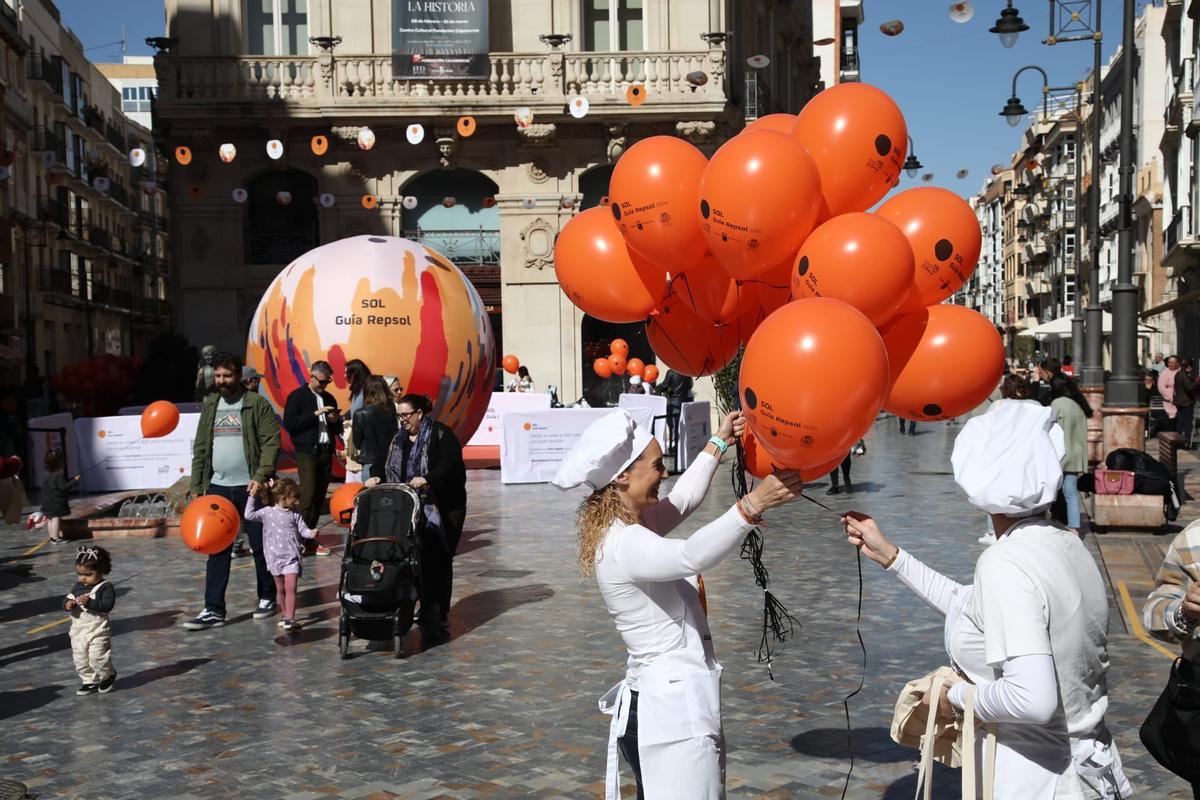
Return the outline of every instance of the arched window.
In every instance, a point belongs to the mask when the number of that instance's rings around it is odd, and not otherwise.
[[[583,359],[582,382],[583,396],[592,407],[616,406],[620,395],[627,388],[629,376],[613,376],[609,378],[601,378],[595,373],[593,365],[596,359],[609,357],[612,340],[619,338],[624,339],[629,346],[629,358],[640,358],[646,364],[656,363],[656,358],[647,338],[644,322],[619,324],[606,322],[585,314],[581,321],[580,329]]]
[[[585,210],[599,205],[609,194],[609,187],[613,170],[613,165],[603,165],[589,169],[579,177],[579,189],[582,196],[581,210]]]
[[[485,175],[470,169],[439,169],[420,175],[404,187],[403,195],[416,199],[416,207],[403,213],[404,236],[428,245],[461,266],[478,265],[499,266],[499,210],[494,200],[499,187]]]
[[[314,202],[317,192],[317,178],[297,170],[287,170],[282,172],[270,172],[253,179],[247,188],[248,196],[244,236],[245,248],[245,260],[247,264],[286,264],[319,244],[319,232],[317,206]]]

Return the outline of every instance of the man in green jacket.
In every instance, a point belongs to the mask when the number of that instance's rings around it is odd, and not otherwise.
[[[257,493],[274,472],[279,448],[280,432],[278,420],[269,402],[260,394],[246,392],[241,382],[243,361],[232,353],[218,353],[213,360],[217,392],[204,399],[194,443],[190,491],[193,496],[212,494],[228,498],[243,515],[249,495]],[[226,616],[225,593],[229,579],[233,542],[223,551],[209,556],[206,568],[205,608],[195,618],[184,623],[185,629],[200,630],[222,626]],[[242,520],[252,550],[256,569],[258,604],[252,615],[256,620],[272,616],[277,611],[275,583],[265,564],[261,523]]]

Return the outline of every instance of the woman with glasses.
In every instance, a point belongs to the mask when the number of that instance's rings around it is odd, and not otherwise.
[[[425,395],[405,394],[397,403],[399,427],[386,457],[383,478],[373,477],[365,484],[372,487],[383,481],[408,484],[420,494],[427,523],[423,538],[422,568],[423,574],[420,623],[426,640],[437,640],[447,630],[452,584],[452,560],[461,536],[466,512],[465,468],[462,457],[462,447],[451,428],[431,417],[432,404]]]

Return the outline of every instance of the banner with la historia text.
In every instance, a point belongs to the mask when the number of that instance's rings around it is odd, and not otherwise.
[[[486,79],[490,77],[488,0],[392,0],[393,78],[402,80],[445,79]]]

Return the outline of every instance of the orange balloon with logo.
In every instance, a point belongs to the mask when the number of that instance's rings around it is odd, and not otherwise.
[[[647,338],[658,360],[677,372],[694,377],[709,375],[721,369],[732,360],[740,344],[733,326],[718,326],[704,320],[695,314],[682,299],[677,297],[664,299],[662,312],[646,321]]]
[[[678,295],[701,318],[711,323],[722,324],[732,323],[759,301],[759,294],[752,284],[732,280],[711,255],[706,253],[700,265],[681,274],[673,276],[667,287],[667,296]]]
[[[624,323],[641,321],[658,307],[666,288],[666,274],[665,270],[628,251],[609,208],[595,207],[582,212],[567,223],[559,235],[555,247],[555,269],[559,284],[574,304],[586,313],[602,321]]]
[[[763,479],[774,472],[792,469],[782,461],[777,459],[762,447],[748,428],[742,438],[744,470],[756,478]],[[805,482],[815,480],[828,474],[844,460],[844,454],[823,464],[798,470]]]
[[[593,363],[593,370],[598,377],[605,379],[612,377],[613,373],[609,360],[606,358],[596,358]]]
[[[347,483],[340,487],[331,495],[329,503],[330,511],[333,521],[341,527],[349,528],[357,494],[366,487],[361,483]]]
[[[641,359],[635,358],[631,358],[627,361],[625,370],[628,375],[642,377],[645,369],[645,364]]]
[[[633,144],[618,160],[610,177],[609,192],[611,211],[627,244],[641,256],[674,272],[699,260],[705,249],[694,210],[698,202],[700,181],[707,164],[706,156],[690,143],[673,136],[653,136]]]
[[[627,363],[626,357],[617,353],[613,353],[608,358],[609,366],[612,374],[620,376],[626,373]]]
[[[705,239],[711,252],[733,279],[742,280],[754,277],[778,264],[798,248],[815,226],[821,198],[817,166],[808,152],[791,137],[773,130],[758,130],[741,134],[729,140],[713,155],[701,181],[698,213]]]
[[[875,420],[888,390],[888,357],[877,330],[863,314],[844,302],[825,298],[792,301],[773,313],[759,325],[743,352],[739,376],[741,404],[749,428],[776,461],[796,470],[819,466],[837,457],[840,461]]]
[[[752,295],[742,313],[732,324],[741,343],[746,344],[760,323],[776,310],[791,300],[790,281],[793,259],[789,257],[786,261],[768,270],[760,276],[741,282],[741,287]]]
[[[653,364],[646,364],[642,374],[643,379],[646,383],[653,384],[657,381],[660,375],[658,367]]]
[[[211,555],[219,553],[232,546],[240,525],[240,516],[238,511],[230,500],[218,495],[205,495],[191,501],[184,510],[180,523],[180,535],[186,545],[195,552]]]
[[[514,355],[509,354],[504,356],[501,363],[504,370],[510,374],[516,374],[520,366],[519,359]]]
[[[821,225],[810,235],[799,250],[791,276],[791,296],[797,299],[828,297],[848,303],[866,315],[877,328],[895,315],[907,296],[913,273],[913,261],[907,238],[894,224],[879,216],[863,212],[852,212],[837,216]]]
[[[625,339],[617,338],[612,340],[609,349],[611,354],[616,354],[624,357],[628,357],[629,351],[629,346]]]
[[[175,430],[180,420],[180,413],[178,407],[170,401],[161,400],[149,404],[142,412],[140,421],[142,433],[145,438],[160,438],[169,434]]]
[[[851,211],[865,211],[882,198],[897,182],[907,151],[907,127],[899,108],[887,94],[875,87],[861,83],[843,83],[820,92],[801,109],[791,136],[810,151],[818,166],[823,200],[821,218],[826,219]]]
[[[905,313],[936,304],[949,297],[969,279],[979,261],[982,239],[978,218],[967,202],[951,191],[935,187],[917,187],[900,193],[883,204],[875,213],[899,228],[910,244],[914,259],[910,293],[903,306]]]
[[[887,411],[910,420],[946,420],[969,412],[986,400],[999,383],[1005,362],[1004,344],[995,326],[978,312],[958,305],[935,305],[893,318],[881,331],[891,367],[892,381],[884,407]]]
[[[795,127],[797,118],[795,114],[781,113],[775,113],[758,118],[745,127],[742,133],[757,130],[771,130],[790,135]]]

